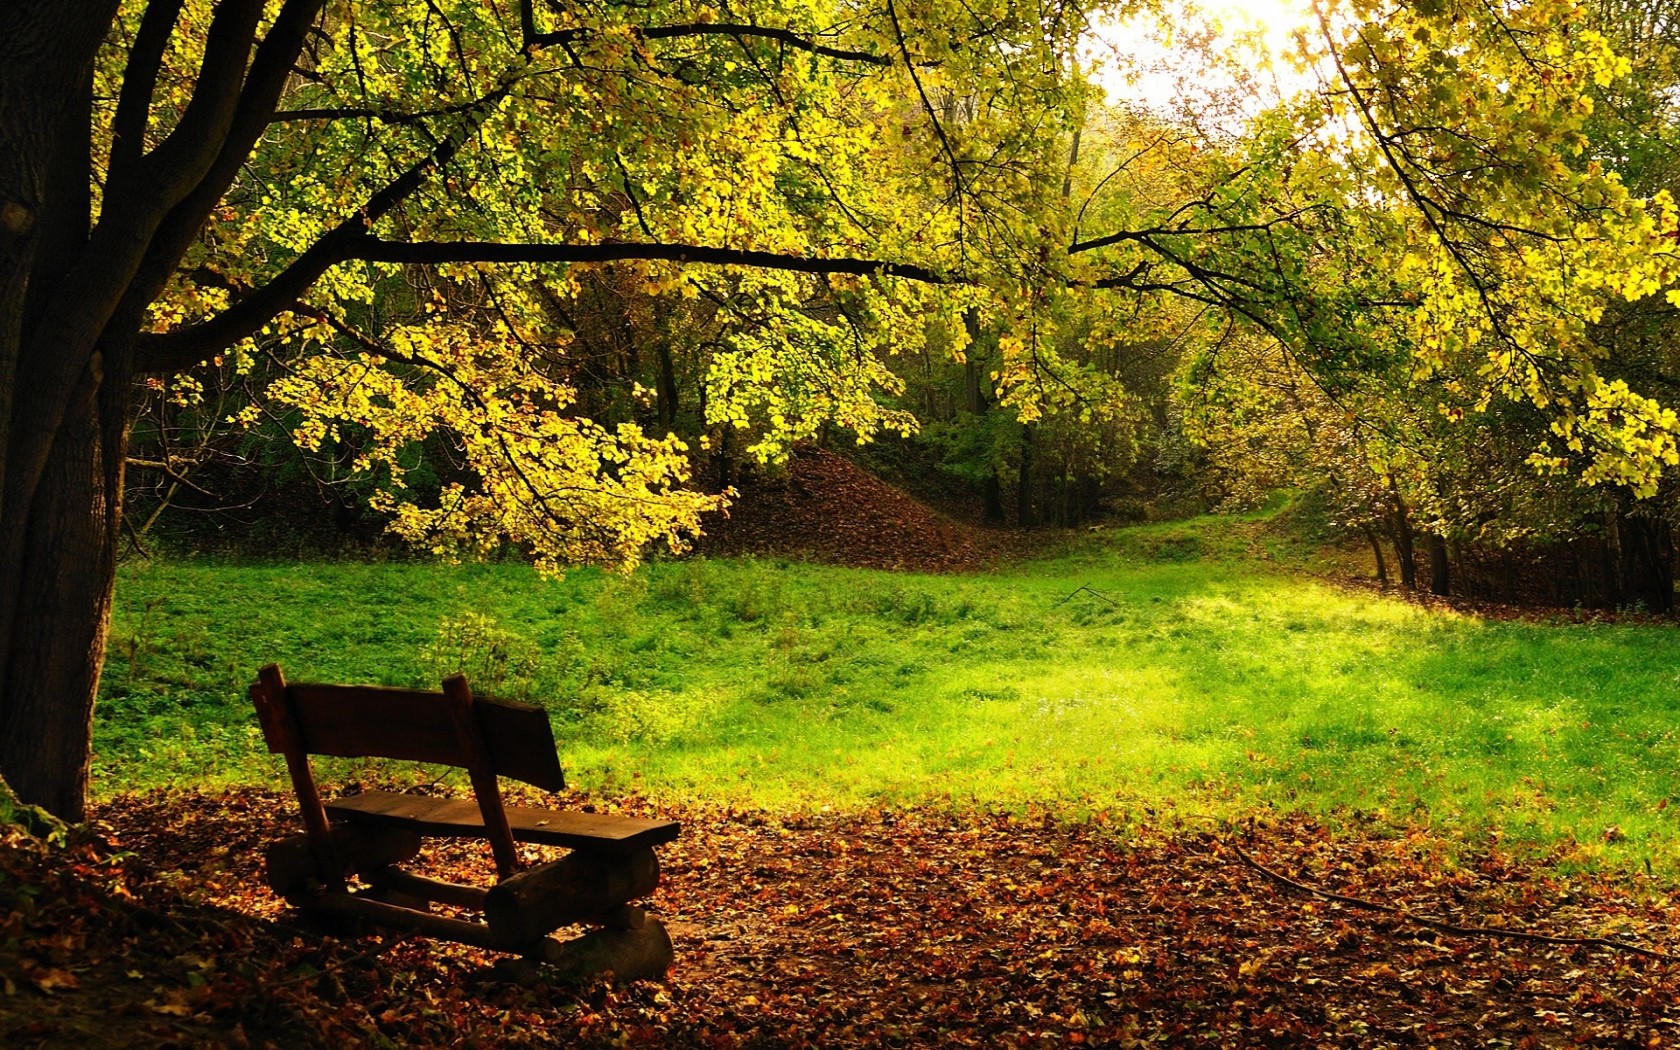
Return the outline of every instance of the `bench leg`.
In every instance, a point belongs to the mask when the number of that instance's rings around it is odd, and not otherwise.
[[[401,829],[340,824],[330,827],[331,849],[342,864],[342,870],[335,872],[322,871],[307,835],[297,835],[269,844],[266,851],[266,878],[272,890],[295,904],[295,898],[334,884],[349,874],[361,874],[410,859],[417,855],[421,846],[420,835]]]
[[[569,940],[548,935],[527,953],[527,959],[546,963],[561,980],[581,983],[594,977],[609,973],[619,982],[662,979],[674,960],[674,950],[667,931],[657,919],[645,916],[637,929],[599,929]]]
[[[575,852],[553,862],[535,867],[501,881],[486,893],[484,907],[486,921],[505,943],[530,944],[563,926],[600,921],[630,901],[649,895],[659,883],[658,863],[651,847],[622,856]]]

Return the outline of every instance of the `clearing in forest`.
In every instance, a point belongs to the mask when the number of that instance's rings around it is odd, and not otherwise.
[[[1678,1026],[1675,963],[1602,943],[1612,939],[1666,952],[1675,945],[1671,627],[1504,622],[1427,609],[1275,569],[1302,562],[1301,548],[1263,519],[1218,518],[1089,534],[1056,556],[958,575],[889,573],[747,558],[656,563],[625,579],[584,572],[546,583],[523,567],[172,560],[127,567],[98,730],[96,837],[50,847],[12,835],[1,851],[0,912],[8,914],[0,1034],[9,1046],[177,1041],[254,1045],[430,1045],[457,1039],[515,1045],[890,1045],[1109,1044],[1162,1035],[1177,1045],[1662,1044]],[[666,983],[563,989],[495,981],[481,951],[409,938],[320,939],[261,886],[259,847],[296,823],[242,696],[255,653],[316,680],[425,684],[459,663],[485,688],[550,706],[572,785],[565,803],[683,820],[652,905],[672,929],[678,960]],[[338,764],[328,778],[432,785],[429,770]],[[1357,904],[1361,898],[1447,922],[1555,937],[1459,935]],[[433,856],[431,875],[461,879],[486,864],[466,846]]]

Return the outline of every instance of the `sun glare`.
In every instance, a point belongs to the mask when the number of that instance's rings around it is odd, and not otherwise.
[[[1179,5],[1168,4],[1160,15],[1137,15],[1100,28],[1094,35],[1091,54],[1099,68],[1098,77],[1111,99],[1165,113],[1180,109],[1206,113],[1211,102],[1235,116],[1250,115],[1272,102],[1307,87],[1311,78],[1296,69],[1287,57],[1295,51],[1295,33],[1313,27],[1312,0],[1187,0]]]

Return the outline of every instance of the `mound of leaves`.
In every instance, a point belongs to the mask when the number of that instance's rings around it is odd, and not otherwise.
[[[901,489],[879,479],[842,456],[809,446],[797,449],[783,469],[737,482],[739,494],[726,518],[709,519],[700,547],[705,553],[722,556],[746,554],[786,556],[857,567],[938,572],[970,571],[990,564],[1000,554],[1000,537],[940,514]]]
[[[1190,831],[927,810],[791,817],[664,804],[657,811],[684,820],[683,838],[660,850],[666,878],[651,903],[673,933],[678,961],[665,982],[522,985],[498,979],[485,952],[390,934],[335,938],[311,931],[261,887],[260,845],[293,829],[288,801],[275,794],[244,792],[120,799],[103,807],[90,831],[56,845],[9,831],[0,845],[0,1046],[367,1046],[534,1045],[729,1047],[933,1046],[1664,1046],[1680,1038],[1680,963],[1627,950],[1641,945],[1660,954],[1680,946],[1672,888],[1636,876],[1563,878],[1548,866],[1399,831],[1336,832],[1294,816],[1236,831]],[[431,874],[484,880],[490,863],[475,845],[434,854]],[[1412,921],[1421,912],[1455,927],[1501,927],[1512,936],[1454,935]],[[1598,944],[1533,940],[1534,934],[1597,938]],[[646,814],[646,802],[630,798],[615,808]],[[1291,883],[1342,896],[1305,895]]]

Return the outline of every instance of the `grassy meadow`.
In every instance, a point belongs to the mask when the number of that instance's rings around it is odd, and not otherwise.
[[[481,690],[548,706],[573,786],[586,792],[676,794],[744,806],[847,809],[899,803],[1026,808],[1154,822],[1195,815],[1234,819],[1269,807],[1306,809],[1342,820],[1405,826],[1556,851],[1572,861],[1641,864],[1674,876],[1680,824],[1680,633],[1668,626],[1492,622],[1344,590],[1274,566],[1301,563],[1300,551],[1262,519],[1208,518],[1089,534],[1046,557],[964,577],[897,574],[751,559],[666,561],[621,578],[587,570],[546,581],[522,565],[164,560],[124,567],[94,740],[96,793],[168,786],[282,781],[283,767],[264,752],[243,689],[261,663],[279,661],[291,679],[432,686],[459,666]]]

